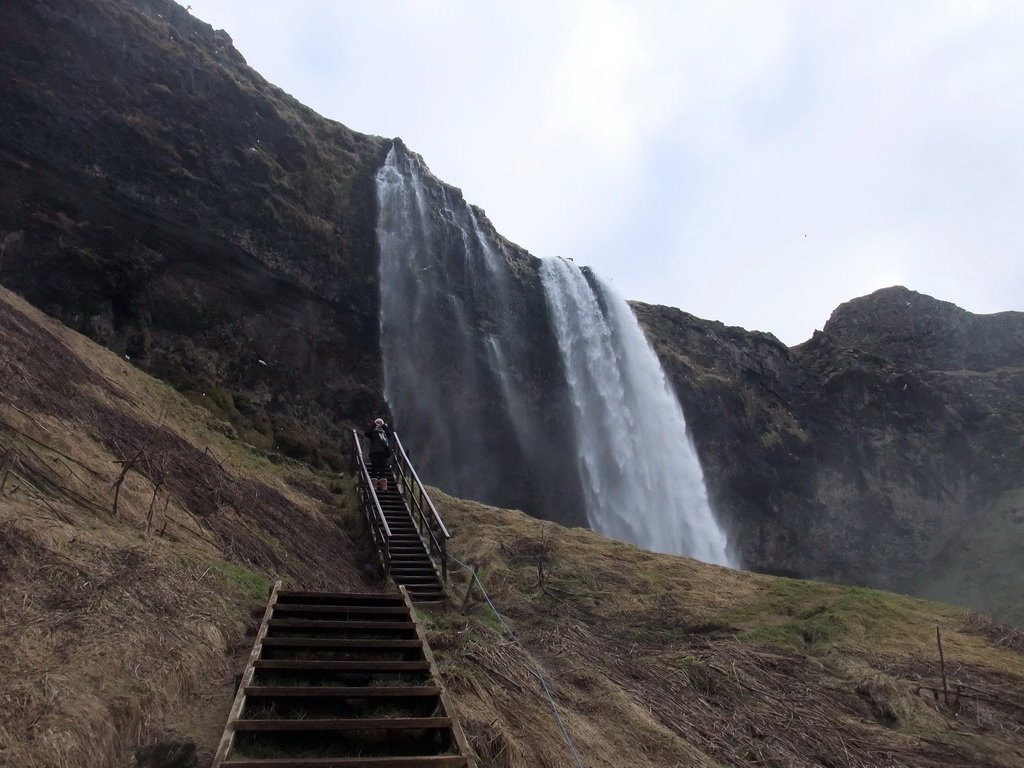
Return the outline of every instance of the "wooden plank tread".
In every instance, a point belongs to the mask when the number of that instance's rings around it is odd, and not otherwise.
[[[274,613],[320,613],[327,614],[350,613],[390,615],[407,614],[409,610],[404,606],[349,606],[294,603],[277,603],[274,607]]]
[[[259,670],[276,671],[381,671],[429,671],[431,665],[426,661],[348,661],[292,660],[267,660],[259,659],[254,662],[254,667]]]
[[[223,768],[409,768],[464,768],[469,764],[464,756],[436,755],[435,756],[407,757],[368,757],[276,759],[247,759],[241,758],[222,762]]]
[[[366,649],[370,650],[413,649],[422,647],[422,643],[419,639],[393,640],[373,639],[303,638],[269,637],[262,640],[263,648],[306,648],[329,649]]]
[[[345,719],[258,719],[254,720],[238,719],[235,723],[235,730],[247,732],[296,731],[337,731],[360,730],[409,730],[450,728],[452,723],[451,717],[430,717],[428,718],[379,718]]]
[[[401,602],[401,597],[392,592],[376,593],[372,592],[364,593],[332,592],[312,592],[289,590],[280,590],[278,594],[278,602],[284,601],[308,599],[313,600],[327,599],[350,600],[372,600],[388,603]]]
[[[439,686],[429,685],[425,686],[245,686],[245,696],[256,698],[327,698],[392,698],[396,697],[419,698],[427,698],[438,696],[442,690]]]
[[[225,768],[404,768],[466,768],[468,761],[464,756],[437,755],[435,756],[403,757],[370,757],[306,758],[248,759],[242,758],[224,761],[221,765]]]
[[[415,630],[415,623],[411,621],[342,621],[320,620],[286,619],[271,619],[268,623],[269,628],[302,629],[353,629],[376,630]]]

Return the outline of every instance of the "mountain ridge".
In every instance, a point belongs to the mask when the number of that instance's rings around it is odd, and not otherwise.
[[[893,286],[844,303],[833,312],[822,330],[840,343],[901,362],[938,370],[969,370],[983,372],[1002,367],[1024,367],[1024,312],[1009,311],[986,314],[971,313],[950,302],[941,301],[901,286]]]

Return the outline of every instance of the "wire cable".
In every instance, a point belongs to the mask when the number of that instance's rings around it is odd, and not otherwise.
[[[477,574],[473,569],[453,556],[449,554],[450,559],[468,571],[476,582],[489,606],[504,628],[509,637],[513,640],[526,655],[534,665],[534,673],[540,681],[565,739],[579,768],[584,768],[558,710],[550,690],[537,662],[532,655],[519,640],[492,602]]]

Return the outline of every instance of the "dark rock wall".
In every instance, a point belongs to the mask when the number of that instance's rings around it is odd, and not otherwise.
[[[894,589],[911,588],[922,569],[932,569],[968,527],[981,523],[988,507],[1006,491],[1024,485],[1024,347],[1018,341],[1024,328],[1024,312],[979,316],[902,288],[891,288],[838,307],[825,331],[791,350],[770,336],[699,319],[673,308],[633,305],[676,387],[701,456],[712,502],[733,521],[733,534],[747,566],[756,570]],[[994,572],[1010,565],[992,562]]]
[[[10,0],[5,4],[0,53],[0,232],[9,245],[0,261],[0,280],[48,312],[190,392],[198,400],[217,397],[213,406],[257,442],[321,461],[318,433],[338,439],[340,426],[383,409],[379,380],[374,174],[390,142],[357,134],[312,112],[250,70],[225,33],[215,31],[169,0]]]
[[[981,372],[1024,364],[1024,316],[1019,312],[1004,312],[987,315],[976,315],[950,303],[897,286],[879,291],[843,304],[833,312],[823,330],[843,345],[868,351],[894,361],[941,371],[969,370]]]

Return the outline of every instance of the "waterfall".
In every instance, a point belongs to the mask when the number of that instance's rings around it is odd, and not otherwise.
[[[396,142],[377,176],[381,339],[386,399],[392,411],[395,427],[426,478],[451,493],[509,508],[523,508],[539,516],[577,525],[586,523],[579,489],[563,479],[575,471],[569,456],[543,434],[547,425],[559,426],[557,417],[537,418],[549,401],[555,414],[567,411],[565,394],[546,388],[542,381],[546,373],[545,360],[558,360],[538,279],[532,285],[512,275],[528,260],[504,252],[457,190],[438,183],[420,159]]]
[[[587,276],[572,263],[561,259],[544,259],[540,270],[567,376],[574,409],[575,445],[591,527],[609,537],[630,541],[651,550],[692,556],[711,563],[730,564],[726,538],[709,505],[700,464],[687,430],[682,409],[655,354],[625,301],[591,272]]]
[[[386,397],[397,429],[425,479],[451,493],[569,524],[586,524],[601,533],[659,551],[690,555],[709,562],[728,563],[725,539],[708,506],[700,469],[678,402],[627,304],[601,283],[564,260],[538,260],[500,238],[456,190],[437,181],[418,157],[396,141],[377,175],[381,342]]]

